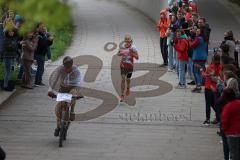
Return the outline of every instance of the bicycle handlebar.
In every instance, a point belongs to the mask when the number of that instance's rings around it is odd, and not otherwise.
[[[49,92],[48,95],[50,98],[55,99],[57,98],[57,94],[56,94]],[[72,96],[72,100],[78,100],[84,98],[84,96]]]

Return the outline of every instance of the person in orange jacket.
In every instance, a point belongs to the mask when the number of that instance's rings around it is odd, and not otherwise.
[[[167,37],[166,33],[168,28],[170,25],[170,21],[167,17],[167,13],[166,10],[162,10],[160,13],[160,19],[157,25],[157,28],[160,33],[160,45],[163,61],[163,65],[160,66],[167,66],[168,64],[168,54],[167,47],[168,49],[167,44]]]

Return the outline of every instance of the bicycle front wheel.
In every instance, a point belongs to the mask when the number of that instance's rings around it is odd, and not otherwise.
[[[61,122],[60,129],[59,142],[59,147],[62,147],[63,146],[63,142],[65,129],[63,128],[65,128],[64,123],[65,122]]]

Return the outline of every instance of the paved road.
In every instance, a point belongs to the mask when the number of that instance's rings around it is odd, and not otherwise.
[[[66,54],[78,57],[78,61],[81,65],[80,69],[85,76],[82,84],[85,88],[86,96],[84,100],[78,102],[78,107],[77,112],[81,113],[90,112],[93,119],[82,122],[76,122],[70,127],[69,138],[62,150],[57,147],[58,140],[53,137],[53,130],[55,126],[54,111],[54,102],[46,97],[47,87],[37,88],[31,91],[21,92],[7,103],[0,107],[0,144],[6,149],[8,160],[63,160],[67,159],[76,160],[116,160],[120,159],[127,160],[160,160],[171,160],[175,159],[184,160],[192,160],[193,158],[197,160],[217,160],[222,159],[222,148],[216,133],[217,129],[213,126],[207,128],[200,125],[204,119],[204,99],[202,94],[192,94],[189,88],[185,90],[176,90],[174,89],[169,92],[169,88],[165,88],[167,93],[161,93],[161,95],[151,94],[139,96],[138,92],[147,91],[151,91],[158,88],[155,85],[164,83],[166,87],[171,83],[174,87],[177,82],[176,77],[174,73],[168,73],[164,75],[158,75],[159,83],[154,83],[156,80],[155,70],[164,73],[165,71],[158,68],[154,67],[156,63],[161,63],[160,53],[158,43],[158,35],[155,30],[154,25],[149,19],[133,9],[128,7],[123,4],[106,0],[71,0],[74,9],[73,14],[76,25],[76,32],[72,46],[68,50]],[[108,42],[112,42],[119,43],[123,37],[125,33],[131,33],[140,52],[140,59],[138,63],[152,66],[148,70],[144,70],[134,73],[134,78],[144,75],[150,71],[150,75],[144,79],[135,82],[141,85],[133,88],[137,97],[135,102],[126,101],[130,103],[115,104],[118,89],[115,89],[116,84],[112,82],[112,76],[115,72],[117,64],[114,55],[117,51],[107,52],[104,49],[104,45]],[[60,61],[49,65],[45,75],[45,83],[53,70]],[[92,111],[96,110],[103,101],[107,103],[100,115]],[[207,0],[203,0],[200,5],[209,8],[205,11],[211,11],[211,3]],[[223,10],[224,7],[217,0],[216,5],[218,10]],[[209,16],[209,20],[213,21],[217,23],[213,16]],[[225,24],[219,24],[216,30],[225,26]],[[88,72],[96,74],[95,76],[89,76]],[[92,65],[92,61],[96,61],[96,66]],[[218,39],[217,34],[213,35]],[[201,7],[201,11],[206,8]]]

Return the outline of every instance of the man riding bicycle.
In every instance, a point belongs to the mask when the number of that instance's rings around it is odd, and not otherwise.
[[[71,57],[67,56],[63,59],[63,65],[59,66],[56,70],[54,76],[50,78],[49,85],[50,87],[48,93],[49,97],[54,97],[55,95],[54,90],[59,92],[62,93],[68,93],[73,95],[74,96],[81,96],[80,91],[80,87],[81,75],[80,70],[76,67],[78,66],[73,65],[73,60]],[[61,114],[62,108],[67,103],[65,102],[58,102],[55,108],[55,111],[57,119],[57,126],[54,133],[54,136],[59,136],[60,128],[60,124],[62,113]],[[74,121],[75,119],[75,115],[74,110],[76,102],[76,101],[77,100],[73,99],[70,104],[70,121]]]

